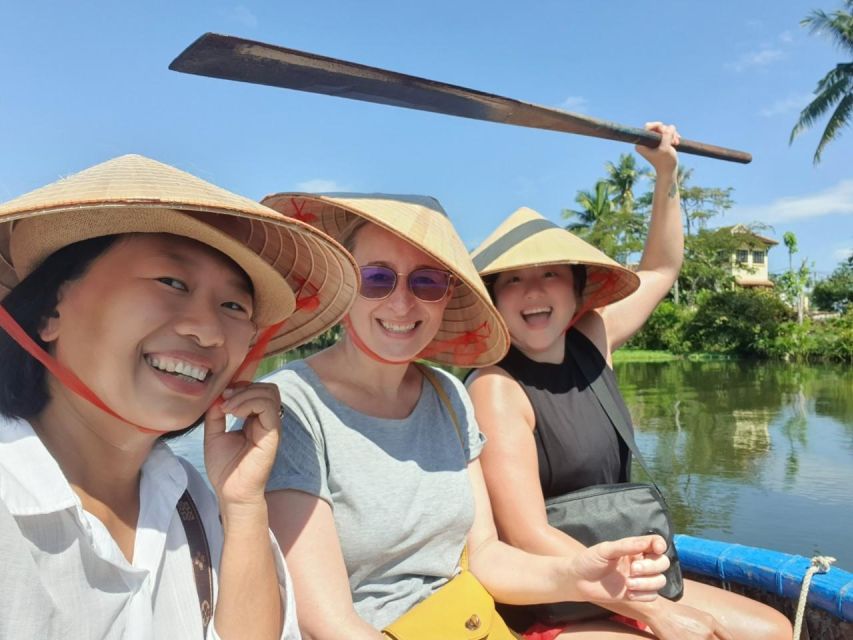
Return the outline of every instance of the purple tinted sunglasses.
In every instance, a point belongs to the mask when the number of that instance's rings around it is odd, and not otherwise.
[[[406,276],[408,286],[413,295],[420,300],[428,302],[437,302],[445,296],[453,279],[451,272],[438,269],[426,268],[415,269],[408,274],[399,274],[389,267],[376,265],[360,266],[361,280],[359,294],[364,298],[372,300],[380,300],[389,297],[396,288],[398,276]]]

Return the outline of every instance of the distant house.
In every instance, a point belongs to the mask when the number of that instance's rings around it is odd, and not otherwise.
[[[731,272],[737,285],[748,288],[761,287],[774,287],[769,278],[768,267],[768,255],[770,248],[778,244],[775,240],[760,235],[754,232],[747,227],[739,224],[734,226],[721,228],[719,232],[728,232],[736,236],[742,236],[742,240],[730,255]]]

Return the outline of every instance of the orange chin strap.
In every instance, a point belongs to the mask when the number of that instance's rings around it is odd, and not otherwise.
[[[380,363],[393,365],[408,364],[420,359],[431,359],[438,353],[453,352],[457,365],[464,366],[473,362],[486,350],[485,342],[491,334],[490,326],[485,321],[475,329],[466,332],[450,340],[434,341],[427,345],[423,350],[410,360],[394,361],[386,359],[372,351],[360,337],[352,326],[348,315],[341,321],[354,345],[365,354]]]
[[[386,359],[378,355],[367,346],[356,332],[352,325],[348,315],[342,319],[341,323],[346,330],[348,335],[356,347],[371,358],[381,363],[386,364],[397,365],[408,364],[417,359],[417,356],[411,360],[395,361]]]
[[[139,425],[121,416],[107,405],[75,374],[43,349],[25,332],[4,307],[0,303],[0,325],[14,341],[38,361],[68,389],[111,416],[132,426],[144,433],[161,435],[173,431],[153,429]],[[264,329],[258,340],[246,356],[229,384],[233,385],[243,379],[251,379],[263,356],[269,342],[286,322],[282,321]]]

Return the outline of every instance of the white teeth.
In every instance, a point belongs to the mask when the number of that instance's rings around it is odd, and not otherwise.
[[[173,358],[150,356],[146,356],[146,361],[153,367],[166,372],[178,374],[200,381],[204,381],[210,370],[206,368],[196,366],[184,361]]]
[[[390,332],[395,333],[406,333],[412,331],[415,327],[417,323],[398,324],[380,320],[380,323],[384,329]]]
[[[552,309],[549,307],[538,307],[540,308],[529,309],[522,311],[522,315],[525,316],[537,314],[542,313],[550,313]]]

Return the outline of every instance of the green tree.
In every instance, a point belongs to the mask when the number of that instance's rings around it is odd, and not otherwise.
[[[608,175],[606,181],[611,189],[613,203],[622,211],[633,213],[635,200],[634,189],[640,179],[649,175],[649,170],[637,167],[636,157],[632,154],[620,154],[618,163],[606,162],[605,169]]]
[[[578,190],[575,200],[580,209],[562,211],[563,217],[571,220],[565,227],[575,233],[621,263],[625,264],[629,255],[641,248],[645,227],[643,218],[633,213],[619,209],[614,204],[612,188],[606,180],[599,180],[592,191]]]
[[[829,277],[817,283],[814,288],[812,295],[812,299],[816,307],[823,310],[844,312],[845,310],[853,308],[853,270],[853,255],[851,255],[846,262],[842,263]]]
[[[828,143],[840,137],[842,129],[850,123],[853,112],[853,60],[837,64],[820,80],[814,92],[815,96],[811,103],[804,108],[790,134],[789,145],[802,132],[811,127],[823,116],[833,109],[816,149],[813,160],[815,165],[820,162],[822,152]],[[849,54],[853,59],[853,0],[844,0],[842,8],[830,14],[820,10],[815,10],[800,22],[814,34],[826,34],[840,46],[843,54]]]
[[[783,234],[783,240],[784,244],[788,250],[789,260],[789,272],[793,271],[792,262],[793,253],[794,254],[798,252],[797,238],[793,232],[788,231]]]
[[[700,229],[697,234],[685,237],[685,258],[678,279],[679,287],[687,305],[696,304],[696,298],[701,291],[719,292],[731,289],[734,283],[731,267],[731,256],[740,245],[743,239],[731,233],[729,229]]]
[[[685,336],[693,350],[709,351],[748,356],[762,356],[769,353],[783,323],[790,319],[791,312],[773,291],[738,289],[712,294],[701,301],[695,314],[685,328]]]

